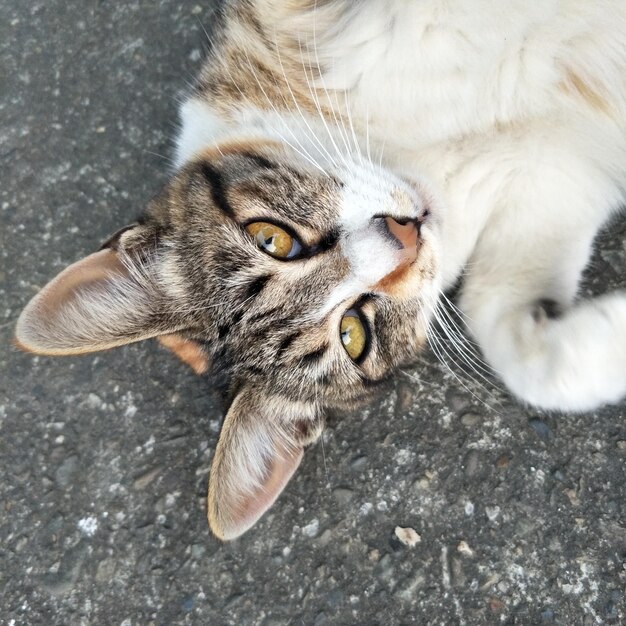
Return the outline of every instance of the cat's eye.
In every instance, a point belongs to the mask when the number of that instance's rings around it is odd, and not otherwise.
[[[259,248],[268,254],[279,259],[291,259],[297,256],[303,248],[297,239],[281,227],[269,222],[261,222],[252,222],[245,227],[247,231],[254,239]]]
[[[340,334],[341,340],[346,351],[352,360],[357,361],[363,354],[365,350],[367,341],[367,334],[365,326],[359,313],[355,309],[351,309],[346,312],[341,321],[340,328]]]

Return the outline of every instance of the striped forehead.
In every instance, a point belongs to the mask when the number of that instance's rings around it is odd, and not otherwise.
[[[243,175],[237,171],[237,162],[230,163],[225,172],[230,181],[231,192],[237,196],[241,209],[247,212],[256,210],[268,212],[275,217],[308,229],[325,232],[336,225],[338,200],[341,184],[337,178],[329,176],[325,177],[316,172],[312,172],[278,158],[254,157],[255,167],[253,171],[248,171]],[[249,160],[253,157],[246,155]]]

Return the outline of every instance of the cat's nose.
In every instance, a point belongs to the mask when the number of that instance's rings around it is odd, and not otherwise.
[[[380,218],[383,222],[386,229],[402,247],[407,252],[407,261],[414,261],[417,257],[417,252],[419,241],[419,222],[415,219],[402,220],[394,218],[390,216],[385,217]]]
[[[411,267],[417,259],[418,255],[420,241],[419,222],[416,220],[401,220],[388,216],[378,218],[388,233],[399,243],[401,247],[399,263],[391,272],[386,275],[373,286],[374,290],[390,294],[395,294],[398,290],[402,291],[402,286],[409,272]]]

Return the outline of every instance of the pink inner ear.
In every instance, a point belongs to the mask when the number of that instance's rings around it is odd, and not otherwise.
[[[45,287],[38,295],[40,305],[45,307],[49,311],[56,311],[60,305],[69,299],[77,289],[96,284],[101,281],[109,280],[115,276],[121,276],[127,273],[125,267],[114,250],[105,249],[88,256],[81,261],[72,265],[62,272]]]
[[[50,355],[72,355],[104,350],[179,329],[174,326],[167,330],[155,324],[154,317],[160,302],[158,289],[152,280],[147,266],[130,271],[118,254],[112,249],[106,249],[90,255],[67,268],[42,289],[27,305],[18,320],[15,333],[15,343],[19,348],[39,354]]]
[[[15,336],[15,342],[19,348],[36,353],[53,355],[78,353],[91,350],[86,346],[73,345],[72,333],[75,329],[70,322],[75,322],[76,327],[80,327],[80,319],[73,320],[71,313],[79,310],[80,304],[75,304],[78,293],[86,288],[92,288],[116,277],[120,277],[126,275],[126,270],[115,251],[108,248],[90,255],[68,267],[46,285],[28,304],[18,319]]]
[[[303,449],[299,447],[290,451],[283,449],[271,459],[265,476],[252,492],[242,491],[231,491],[230,493],[210,494],[209,501],[209,522],[214,533],[224,540],[230,540],[239,536],[249,529],[270,507],[284,488],[301,462],[303,455]]]

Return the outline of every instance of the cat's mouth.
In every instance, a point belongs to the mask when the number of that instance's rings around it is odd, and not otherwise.
[[[413,267],[417,262],[417,256],[411,261],[405,261],[400,264],[391,272],[382,278],[373,288],[374,290],[389,293],[395,290],[398,285],[403,283]]]

